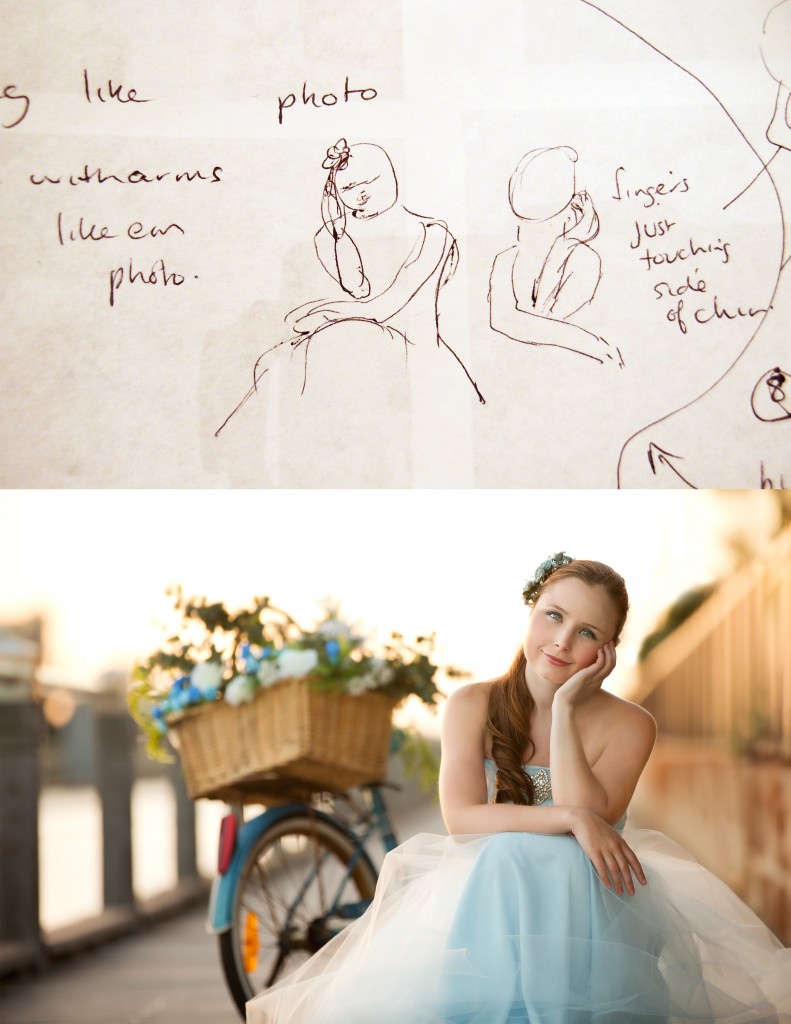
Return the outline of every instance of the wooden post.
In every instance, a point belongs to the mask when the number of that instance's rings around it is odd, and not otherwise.
[[[39,642],[20,636],[15,630],[3,629],[0,633],[0,973],[40,964],[43,960],[39,921],[38,848],[38,807],[39,785],[38,744],[41,731],[40,709],[34,700],[34,676],[39,654]],[[36,631],[40,641],[40,623]]]
[[[177,859],[178,883],[192,883],[198,878],[197,861],[196,820],[195,805],[187,793],[180,764],[176,762],[170,769],[170,778],[176,801]]]
[[[127,909],[132,916],[135,912],[132,865],[132,835],[131,802],[134,777],[133,759],[135,736],[135,728],[124,701],[126,678],[120,673],[107,673],[100,678],[102,693],[97,703],[95,720],[97,788],[101,800],[103,823],[104,908]]]

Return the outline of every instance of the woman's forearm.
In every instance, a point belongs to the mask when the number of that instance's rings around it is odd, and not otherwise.
[[[379,294],[359,303],[359,315],[383,323],[401,311],[444,263],[450,254],[453,243],[453,238],[445,227],[437,223],[422,226],[423,235],[388,287]]]
[[[508,253],[502,253],[495,261],[490,279],[489,301],[490,305],[490,325],[495,331],[524,344],[541,345],[565,348],[603,363],[606,357],[606,345],[598,336],[576,325],[520,309],[513,291],[511,273],[513,266],[513,258],[509,263]]]
[[[552,722],[550,734],[550,760],[552,775],[552,794],[555,805],[584,807],[593,811],[609,822],[611,817],[606,792],[595,776],[586,757],[577,726],[575,707],[567,701],[556,699],[552,707]]]
[[[510,804],[471,804],[442,810],[446,826],[450,835],[481,834],[505,832],[525,832],[549,834],[564,834],[572,831],[575,819],[575,810],[571,807],[545,806],[526,806]]]

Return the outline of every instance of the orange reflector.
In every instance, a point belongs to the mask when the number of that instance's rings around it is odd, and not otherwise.
[[[258,965],[258,956],[260,947],[256,915],[248,911],[245,915],[242,943],[242,956],[244,971],[249,974],[255,971]]]

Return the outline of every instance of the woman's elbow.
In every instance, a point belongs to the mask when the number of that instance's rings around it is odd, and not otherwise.
[[[449,836],[468,834],[471,830],[469,824],[469,811],[472,809],[464,805],[456,805],[448,806],[447,804],[442,807],[442,813],[445,826]]]

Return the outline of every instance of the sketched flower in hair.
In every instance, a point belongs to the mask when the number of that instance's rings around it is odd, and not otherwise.
[[[345,139],[341,138],[332,146],[326,151],[326,156],[322,164],[323,169],[339,171],[345,169],[348,163],[350,155],[350,147]]]
[[[522,589],[524,603],[528,604],[534,599],[541,588],[556,569],[573,561],[574,560],[563,551],[552,555],[539,565],[531,578],[526,581]]]

